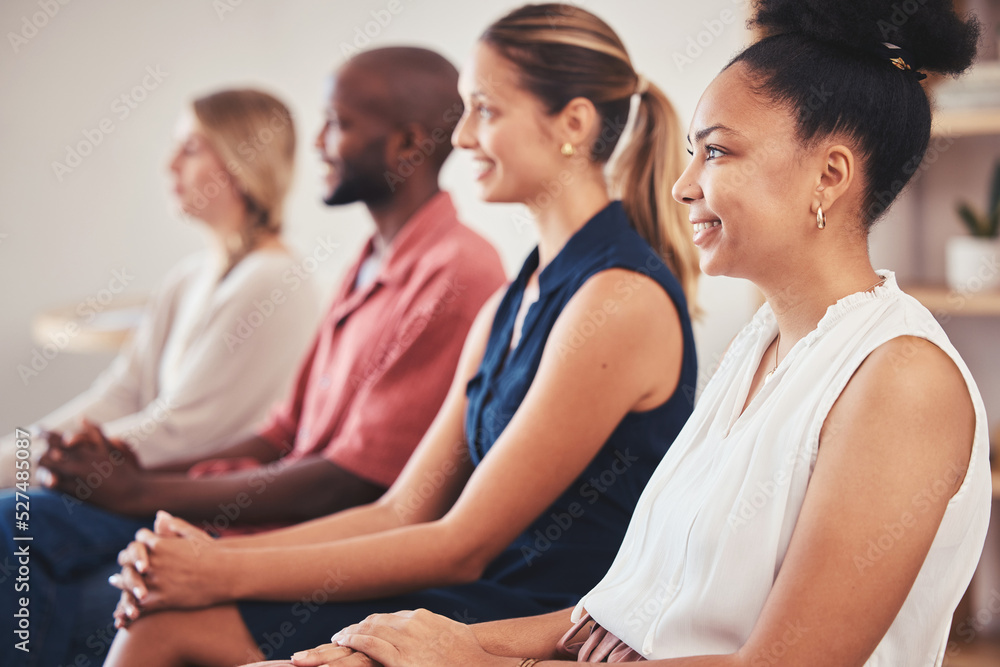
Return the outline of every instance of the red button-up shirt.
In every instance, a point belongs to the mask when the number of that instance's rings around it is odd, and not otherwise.
[[[259,435],[280,448],[294,447],[284,460],[293,461],[317,453],[357,476],[387,488],[392,484],[436,415],[451,383],[466,335],[482,304],[504,283],[505,275],[497,252],[485,239],[459,222],[449,194],[441,192],[418,210],[392,241],[375,280],[361,289],[353,289],[360,266],[374,249],[371,239],[347,274],[309,352],[300,367],[292,395],[274,411]]]

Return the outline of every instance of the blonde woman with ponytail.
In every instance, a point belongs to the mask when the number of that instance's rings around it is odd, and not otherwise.
[[[580,8],[554,4],[519,8],[487,29],[459,82],[466,109],[451,140],[472,153],[479,168],[475,176],[483,200],[528,204],[540,241],[510,285],[486,304],[471,329],[449,397],[402,474],[378,502],[294,527],[253,536],[210,540],[191,525],[165,514],[122,554],[123,580],[141,585],[138,599],[127,585],[116,615],[122,624],[106,665],[227,665],[291,654],[327,642],[332,633],[373,613],[423,607],[451,617],[480,621],[546,613],[575,603],[609,568],[642,488],[692,411],[697,366],[689,313],[697,274],[689,227],[668,189],[680,173],[679,136],[673,112],[663,93],[636,73],[620,40],[604,22]],[[319,664],[351,653],[347,648],[327,647],[300,664]],[[634,126],[630,143],[619,145],[625,127]],[[610,185],[604,172],[611,157],[616,157]]]
[[[289,110],[276,97],[254,90],[225,90],[198,98],[180,116],[175,147],[168,165],[174,199],[182,213],[207,228],[207,248],[182,260],[167,275],[149,303],[135,335],[108,370],[87,391],[36,423],[37,428],[67,434],[80,428],[83,418],[99,426],[105,435],[130,444],[143,467],[152,468],[203,458],[254,433],[273,403],[282,397],[319,321],[319,301],[315,287],[305,282],[288,283],[298,261],[281,242],[282,207],[292,179],[295,133]],[[14,466],[3,465],[4,486],[12,486]],[[0,460],[14,451],[5,441],[0,449]]]

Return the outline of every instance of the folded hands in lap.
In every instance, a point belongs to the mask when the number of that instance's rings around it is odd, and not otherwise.
[[[75,496],[96,506],[118,512],[129,513],[130,501],[138,495],[145,472],[133,450],[123,440],[107,438],[96,424],[84,420],[81,429],[66,440],[61,433],[51,432],[43,433],[49,447],[39,461],[40,468],[46,472],[38,477],[39,481],[50,488]]]
[[[157,514],[153,532],[143,528],[136,533],[136,539],[120,552],[117,559],[123,570],[108,581],[123,592],[114,614],[116,627],[124,628],[143,614],[159,610],[205,607],[224,600],[217,576],[213,575],[210,565],[217,563],[222,548],[205,532],[182,520],[162,511]]]
[[[215,563],[224,549],[205,532],[161,510],[157,515],[153,531],[144,528],[137,532],[135,540],[119,553],[118,561],[122,568],[121,572],[111,577],[109,581],[123,592],[114,614],[116,627],[124,628],[143,615],[157,610],[205,607],[225,600],[217,580],[208,564]],[[290,661],[272,661],[254,664],[259,666],[280,667],[447,667],[489,666],[495,663],[506,665],[510,660],[486,653],[468,626],[425,610],[373,615],[334,634],[331,643],[295,654]]]

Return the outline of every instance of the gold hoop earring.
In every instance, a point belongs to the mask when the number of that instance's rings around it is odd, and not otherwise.
[[[819,206],[816,216],[817,227],[821,230],[825,228],[826,224],[826,215],[821,206]]]
[[[561,147],[560,151],[563,156],[568,157],[572,157],[575,153],[575,147],[569,142],[565,142]]]

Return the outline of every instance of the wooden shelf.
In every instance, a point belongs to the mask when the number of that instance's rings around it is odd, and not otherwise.
[[[32,332],[35,344],[74,353],[115,352],[129,339],[143,314],[143,307],[148,298],[144,295],[123,295],[114,298],[114,302],[104,306],[96,301],[92,303],[82,302],[76,306],[66,306],[38,314],[33,321]]]
[[[902,285],[902,290],[911,295],[923,304],[939,319],[943,316],[959,316],[963,317],[974,316],[1000,316],[1000,291],[987,291],[975,293],[960,292],[943,286],[915,285]]]
[[[932,125],[932,136],[949,137],[960,137],[996,134],[1000,133],[1000,108],[986,108],[982,109],[944,109],[934,114]]]

